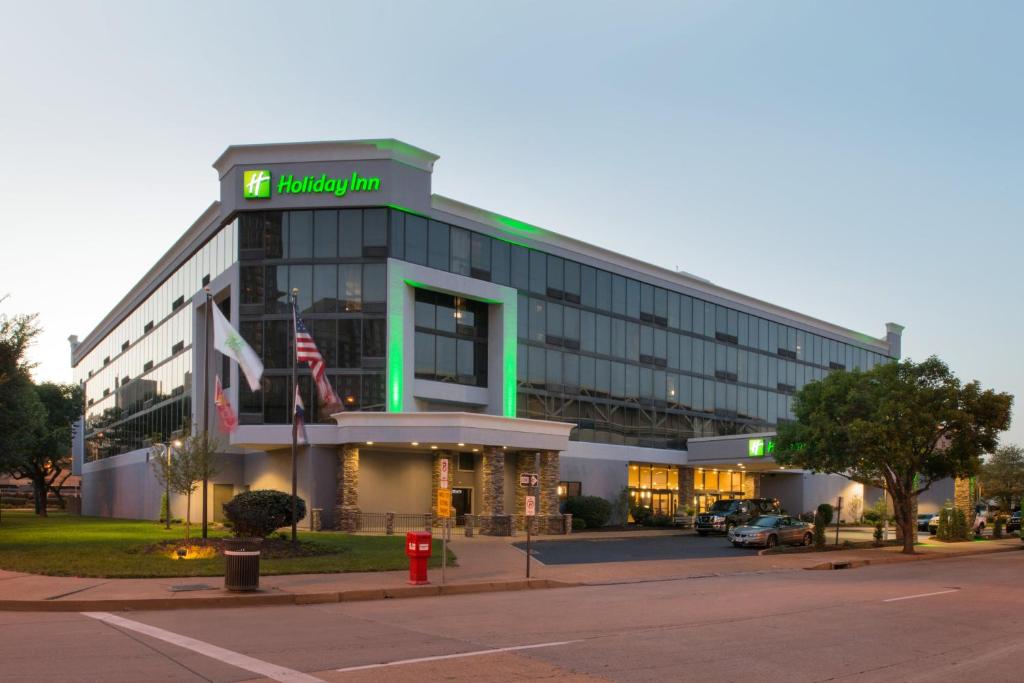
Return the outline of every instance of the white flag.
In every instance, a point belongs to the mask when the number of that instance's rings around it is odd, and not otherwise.
[[[256,391],[260,389],[260,382],[263,372],[263,365],[258,356],[231,325],[221,312],[218,306],[213,305],[214,347],[223,354],[235,360],[245,375],[251,390]]]

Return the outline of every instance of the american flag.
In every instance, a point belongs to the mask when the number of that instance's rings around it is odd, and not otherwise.
[[[305,362],[309,365],[320,399],[320,403],[323,411],[331,410],[336,411],[341,409],[341,403],[333,389],[325,373],[326,367],[324,360],[317,348],[314,339],[297,313],[293,312],[297,363]]]

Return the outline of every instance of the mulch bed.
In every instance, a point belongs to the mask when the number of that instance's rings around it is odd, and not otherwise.
[[[262,559],[279,559],[337,554],[338,550],[315,543],[302,541],[296,546],[289,540],[277,538],[264,539],[260,547]],[[142,552],[148,554],[168,554],[186,546],[184,539],[170,541],[163,541],[143,547]],[[225,538],[209,538],[207,539],[191,539],[188,545],[192,547],[206,547],[215,549],[218,555],[223,554]]]

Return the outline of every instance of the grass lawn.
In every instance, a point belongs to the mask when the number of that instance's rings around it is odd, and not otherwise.
[[[206,576],[224,575],[224,557],[189,560],[171,559],[168,555],[143,552],[146,547],[159,542],[184,538],[184,526],[175,523],[169,531],[156,522],[73,516],[51,512],[49,518],[40,518],[27,511],[13,511],[4,509],[0,523],[0,569],[50,575],[129,578],[153,577]],[[300,541],[316,544],[327,552],[323,554],[295,558],[263,559],[260,572],[265,575],[283,574],[399,570],[408,568],[408,560],[404,553],[404,534],[391,536],[362,536],[330,532],[299,532]],[[440,566],[441,541],[435,538],[430,566]],[[210,529],[211,536],[226,536],[225,531]],[[193,524],[193,538],[201,534],[199,525]],[[449,565],[453,564],[454,556],[449,549]]]

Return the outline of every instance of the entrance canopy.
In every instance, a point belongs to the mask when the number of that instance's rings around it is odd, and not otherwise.
[[[747,472],[787,472],[795,470],[778,464],[772,456],[776,435],[773,431],[761,433],[732,435],[715,437],[692,438],[687,441],[688,454],[687,459],[688,465],[697,468],[737,469]]]
[[[332,415],[338,425],[335,443],[391,444],[405,446],[463,448],[473,445],[503,446],[515,450],[564,451],[568,446],[570,432],[574,425],[570,423],[504,417],[485,414],[458,412],[343,412]]]

